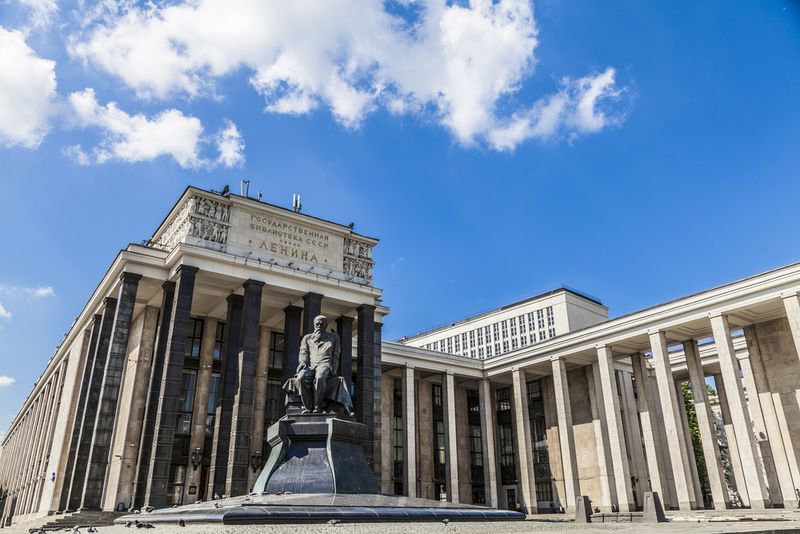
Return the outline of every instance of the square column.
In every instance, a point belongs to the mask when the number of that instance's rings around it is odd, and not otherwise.
[[[237,378],[238,374],[243,297],[239,295],[232,294],[227,297],[227,310],[225,334],[225,350],[217,393],[215,412],[215,423],[208,480],[209,485],[208,492],[208,498],[225,495],[225,491],[230,449],[231,425]]]
[[[117,403],[120,393],[120,388],[127,358],[127,347],[138,287],[141,275],[124,271],[120,277],[121,282],[118,292],[117,302],[108,354],[106,359],[97,412],[81,508],[100,510],[110,451],[112,434],[117,416]]]
[[[638,418],[632,382],[632,374],[619,369],[616,373],[620,385],[622,408],[625,416],[623,421],[627,436],[629,452],[631,459],[631,481],[637,507],[642,507],[644,502],[645,482],[647,478],[647,470],[644,457],[640,426]]]
[[[688,415],[681,382],[675,381],[676,397],[678,401],[679,412],[681,420],[682,429],[687,455],[686,459],[689,467],[689,474],[691,478],[691,483],[689,486],[690,497],[696,509],[704,509],[704,503],[700,484],[695,455],[688,422]]]
[[[455,390],[454,377],[453,373],[448,371],[445,375],[444,386],[444,407],[445,441],[446,445],[447,495],[450,502],[456,503],[460,502],[459,491],[458,460],[457,433],[455,406]]]
[[[595,443],[600,491],[600,506],[602,512],[611,512],[615,497],[615,485],[613,481],[613,464],[610,453],[610,447],[607,429],[605,411],[602,398],[602,385],[600,379],[599,365],[596,360],[591,366],[585,366],[588,387],[592,418],[593,431],[595,438]]]
[[[759,397],[768,438],[773,455],[783,501],[784,507],[789,508],[797,505],[794,487],[800,487],[800,472],[788,428],[782,429],[781,420],[776,409],[776,402],[780,402],[780,393],[775,394],[775,399],[769,385],[755,328],[753,325],[743,328],[750,358],[755,394]]]
[[[95,351],[93,356],[87,396],[86,396],[80,433],[68,500],[67,510],[74,511],[80,507],[82,501],[91,448],[91,442],[94,431],[103,373],[108,352],[116,305],[116,299],[106,298],[104,302],[100,331]]]
[[[205,500],[205,488],[200,487],[202,464],[202,458],[208,458],[211,451],[204,450],[206,426],[206,421],[208,413],[208,396],[209,398],[213,366],[213,356],[218,320],[208,317],[204,319],[198,370],[194,399],[189,452],[190,462],[187,467],[186,482],[184,489],[184,504],[189,504],[201,500]],[[200,461],[196,466],[191,463],[192,453],[199,453]],[[194,485],[196,489],[195,494],[190,494],[188,489]]]
[[[249,493],[248,482],[248,473],[250,469],[250,444],[257,356],[263,282],[248,279],[244,284],[244,292],[240,339],[240,346],[237,356],[238,360],[234,403],[233,406],[225,493],[229,496],[239,496]]]
[[[262,452],[263,448],[265,417],[267,397],[269,353],[269,344],[271,333],[270,328],[262,326],[259,333],[257,362],[256,366],[254,402],[250,454],[251,459],[255,462],[256,468],[251,464],[248,480],[248,489],[253,487],[267,458],[263,457]]]
[[[414,367],[406,364],[403,376],[403,415],[404,431],[403,435],[404,441],[404,486],[407,496],[413,498],[418,496],[417,491],[417,484],[416,431],[416,390],[415,371]]]
[[[538,513],[532,453],[532,446],[526,382],[524,371],[515,367],[512,371],[513,394],[514,400],[515,426],[517,442],[517,452],[519,460],[520,484],[522,500],[521,504],[523,513],[531,514]]]
[[[303,296],[302,332],[303,337],[313,332],[314,328],[313,321],[315,317],[321,314],[321,304],[323,295],[311,292],[310,292]]]
[[[672,469],[679,509],[684,512],[692,509],[692,499],[689,492],[690,474],[686,445],[683,435],[683,426],[681,422],[677,396],[675,391],[674,382],[664,331],[656,331],[649,334],[651,347],[663,417],[663,423],[666,433],[669,456]]]
[[[697,349],[696,341],[690,340],[683,343],[685,357],[691,383],[695,409],[697,417],[704,457],[715,510],[725,510],[730,502],[721,461],[719,446],[713,423],[714,417],[709,404],[705,378]]]
[[[375,307],[371,305],[362,305],[357,308],[358,316],[357,330],[358,342],[357,350],[358,360],[358,366],[355,405],[356,416],[358,421],[367,426],[369,438],[369,443],[364,447],[368,462],[376,474],[376,479],[380,480],[380,455],[376,453],[376,442],[380,437],[380,419],[375,417],[376,406],[380,407],[380,390],[376,391],[376,374],[380,377],[380,368],[375,366],[375,344],[374,315]]]
[[[156,417],[161,391],[169,325],[174,300],[175,282],[167,281],[162,285],[162,302],[159,314],[157,334],[150,372],[144,416],[136,469],[133,504],[132,508],[139,509],[144,505],[148,477],[152,460],[153,438],[155,431]]]
[[[102,315],[94,314],[89,337],[89,342],[83,355],[84,365],[71,433],[71,438],[68,451],[67,461],[64,465],[64,472],[62,476],[64,481],[59,502],[58,512],[63,512],[67,509],[72,477],[79,440],[82,420],[89,388],[93,358],[99,335]]]
[[[352,353],[353,325],[354,319],[347,316],[342,316],[336,319],[337,331],[340,339],[341,347],[339,373],[344,379],[348,387],[348,392],[352,393],[353,374],[352,373]]]
[[[738,447],[751,507],[755,509],[762,509],[766,507],[768,502],[764,481],[756,461],[757,455],[753,438],[753,428],[748,412],[742,384],[738,376],[738,367],[729,329],[727,318],[719,313],[710,317],[711,324],[717,350],[720,367]]]
[[[602,386],[603,405],[606,413],[605,421],[607,426],[610,446],[619,511],[626,512],[635,510],[630,479],[630,471],[628,463],[628,457],[618,395],[613,356],[610,347],[602,346],[597,348],[599,374]]]
[[[730,410],[724,385],[724,381],[721,374],[715,374],[714,379],[717,388],[718,400],[725,434],[728,446],[728,452],[731,464],[731,488],[736,492],[740,499],[739,506],[750,507],[749,498],[744,479],[745,478],[740,457],[734,429],[731,418]]]
[[[178,273],[174,298],[167,336],[167,346],[163,371],[162,385],[156,416],[156,421],[154,429],[152,459],[148,476],[145,503],[155,506],[167,505],[167,488],[172,460],[172,454],[183,370],[196,275],[198,271],[196,267],[181,265],[178,269]]]
[[[553,380],[555,400],[558,422],[559,440],[565,489],[565,506],[567,515],[572,515],[575,511],[576,497],[579,492],[578,472],[570,398],[566,365],[563,359],[552,359]]]
[[[484,378],[480,380],[479,389],[479,399],[481,415],[481,425],[482,447],[484,454],[484,474],[485,494],[488,499],[487,506],[498,508],[499,504],[497,485],[497,461],[495,449],[495,441],[494,408],[492,396],[491,384],[489,380]]]

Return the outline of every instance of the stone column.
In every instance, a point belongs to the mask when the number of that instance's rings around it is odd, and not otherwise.
[[[206,423],[208,412],[208,401],[213,369],[213,356],[218,320],[208,317],[204,319],[199,360],[199,366],[195,389],[189,452],[190,456],[190,462],[187,466],[186,479],[184,487],[184,504],[190,504],[200,500],[204,500],[205,488],[200,488],[200,482],[202,470],[202,459],[211,453],[204,450]],[[195,466],[191,464],[191,453],[198,453],[201,461]],[[190,493],[190,486],[195,488],[194,493]]]
[[[743,506],[750,507],[749,498],[745,481],[745,477],[740,457],[734,428],[732,422],[731,415],[723,378],[721,374],[715,374],[714,378],[717,389],[718,399],[725,433],[728,445],[728,453],[730,458],[733,478],[732,488],[737,491],[741,500]]]
[[[662,475],[664,469],[657,444],[657,438],[653,428],[654,423],[661,424],[652,412],[648,399],[651,398],[650,381],[643,353],[631,354],[631,362],[633,366],[633,378],[636,382],[636,402],[639,412],[639,418],[642,428],[642,437],[647,460],[647,472],[650,478],[650,490],[657,492],[660,497],[666,501],[667,495],[665,491],[664,479]]]
[[[690,469],[688,463],[688,452],[683,435],[683,427],[679,420],[680,415],[665,335],[663,331],[656,331],[649,334],[663,416],[663,424],[666,432],[667,444],[674,480],[679,509],[683,511],[690,511],[692,501],[689,488],[690,480]]]
[[[71,437],[68,452],[67,460],[63,474],[64,481],[59,501],[58,512],[63,512],[67,509],[73,471],[75,466],[75,460],[77,452],[84,410],[88,393],[93,362],[93,357],[98,341],[102,316],[96,313],[92,320],[91,332],[89,336],[89,341],[84,358],[84,365],[75,413],[70,433]]]
[[[484,378],[480,380],[479,391],[479,399],[481,414],[481,424],[482,446],[484,453],[484,479],[486,488],[485,492],[487,499],[487,506],[498,508],[499,504],[497,486],[497,462],[495,450],[495,441],[494,408],[490,381]]]
[[[520,485],[522,501],[521,506],[524,513],[530,514],[537,513],[537,499],[533,467],[532,448],[527,393],[527,385],[523,369],[514,368],[512,372],[512,382],[513,386],[515,425],[520,476]]]
[[[226,482],[225,491],[228,496],[239,496],[249,493],[248,480],[248,473],[250,469],[250,448],[257,356],[263,282],[248,279],[244,284],[244,293],[240,340],[240,349],[237,356],[239,361],[236,393],[233,407]]]
[[[573,515],[575,511],[576,497],[580,491],[579,486],[577,460],[574,438],[574,434],[568,381],[565,360],[558,358],[551,361],[552,366],[555,401],[558,423],[559,440],[565,489],[565,506],[567,515]]]
[[[238,370],[242,318],[243,296],[232,294],[227,297],[228,306],[225,333],[225,354],[222,362],[222,370],[218,387],[215,411],[215,425],[212,443],[212,451],[208,478],[209,482],[208,496],[213,499],[215,495],[221,496],[226,494],[225,490],[229,460],[231,429],[231,423]]]
[[[602,398],[597,398],[602,391],[597,360],[592,365],[586,367],[587,381],[589,388],[589,396],[592,415],[592,422],[595,439],[596,455],[598,466],[600,493],[600,507],[603,512],[611,512],[615,489],[613,479],[612,462],[610,454],[607,428],[605,422],[606,418]]]
[[[367,426],[369,437],[369,444],[364,448],[368,462],[376,473],[376,478],[380,481],[380,456],[375,454],[375,428],[379,423],[375,417],[375,406],[380,404],[375,389],[375,374],[374,313],[375,307],[370,305],[362,305],[358,307],[358,319],[357,328],[358,344],[357,348],[358,362],[355,407],[357,420]]]
[[[321,314],[321,303],[323,295],[311,292],[310,292],[303,296],[302,334],[304,336],[313,332],[314,328],[313,321],[315,317]]]
[[[682,384],[676,380],[674,385],[678,401],[678,405],[684,441],[687,452],[687,456],[686,460],[689,465],[689,473],[691,482],[689,489],[690,497],[696,509],[704,509],[704,501],[697,468],[693,445],[691,438],[688,422],[688,415],[683,395]]]
[[[76,510],[81,506],[91,446],[91,441],[94,429],[99,401],[102,377],[109,346],[114,316],[117,304],[115,299],[107,297],[104,301],[99,337],[92,360],[92,365],[88,391],[85,401],[77,450],[68,499],[67,510],[72,511]]]
[[[683,343],[685,357],[691,383],[694,403],[709,483],[715,510],[725,510],[729,502],[729,498],[722,466],[718,441],[713,423],[714,417],[709,404],[705,379],[695,340],[690,340]]]
[[[81,506],[82,509],[100,510],[110,452],[111,440],[117,415],[117,402],[127,357],[127,348],[139,282],[141,275],[124,271],[120,277],[120,284],[109,350],[106,360],[100,394],[99,403],[89,458],[88,468]]]
[[[460,502],[459,489],[456,417],[455,410],[455,386],[453,373],[448,371],[445,374],[443,383],[444,387],[444,408],[445,442],[446,452],[447,488],[447,495],[450,502],[456,503]]]
[[[775,404],[776,400],[780,403],[780,393],[774,399],[769,385],[755,328],[751,326],[746,326],[744,332],[750,357],[755,390],[753,394],[759,396],[767,433],[772,451],[780,486],[784,507],[788,508],[796,506],[795,487],[800,487],[800,472],[788,430],[782,432],[780,419]]]
[[[133,508],[138,509],[144,505],[148,477],[152,460],[153,438],[155,430],[156,418],[161,391],[169,325],[173,306],[175,290],[175,282],[167,281],[162,285],[162,301],[158,321],[158,326],[149,379],[147,386],[147,399],[143,419],[143,423],[137,461],[134,489]]]
[[[373,322],[373,365],[374,371],[373,378],[374,388],[373,419],[374,420],[373,453],[374,457],[378,459],[375,464],[376,474],[377,479],[381,481],[382,473],[382,463],[379,458],[382,458],[382,421],[381,410],[382,388],[382,328],[383,324],[379,322]]]
[[[417,497],[416,438],[416,390],[415,371],[414,367],[406,364],[403,376],[403,382],[404,454],[404,486],[406,490],[406,495],[413,498]]]
[[[625,415],[624,422],[631,461],[631,479],[636,481],[633,490],[635,494],[637,507],[642,507],[644,500],[644,482],[647,477],[647,470],[644,457],[640,426],[638,419],[636,406],[631,377],[631,373],[619,369],[617,375],[622,395],[623,410]]]
[[[302,308],[294,306],[287,306],[284,310],[284,356],[285,360],[283,369],[282,384],[295,375],[299,362],[299,347],[301,339],[301,320]]]
[[[186,340],[188,334],[197,268],[182,264],[178,269],[173,306],[171,312],[167,337],[167,347],[163,370],[162,383],[154,429],[152,456],[146,489],[145,502],[153,506],[162,506],[168,503],[167,495],[178,407],[186,349]]]
[[[340,369],[339,373],[346,381],[348,388],[348,392],[352,392],[352,353],[353,325],[354,319],[347,316],[342,316],[336,319],[337,330],[341,343]]]
[[[619,401],[618,397],[613,355],[610,347],[602,346],[597,348],[598,364],[602,386],[602,394],[609,439],[619,511],[624,512],[634,511],[635,509],[630,481],[630,472]]]
[[[250,456],[260,458],[257,469],[249,469],[248,482],[248,488],[252,488],[266,460],[262,455],[264,434],[265,416],[267,396],[270,328],[262,326],[259,331],[255,383],[252,429],[250,451]]]
[[[727,318],[719,313],[710,317],[712,329],[717,349],[721,372],[731,414],[731,418],[735,433],[751,507],[755,509],[762,509],[766,506],[768,501],[762,476],[756,462],[757,457],[753,437],[752,423],[747,412],[747,406],[741,382],[738,378],[738,367],[729,329]]]

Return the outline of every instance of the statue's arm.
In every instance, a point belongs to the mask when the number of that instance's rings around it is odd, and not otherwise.
[[[310,366],[310,353],[307,341],[307,337],[303,337],[300,344],[299,357],[299,362],[296,373],[298,374],[304,369]]]

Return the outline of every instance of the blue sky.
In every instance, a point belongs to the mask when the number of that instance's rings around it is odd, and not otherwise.
[[[435,2],[331,3],[170,2],[148,10],[133,2],[120,7],[50,0],[0,1],[0,209],[4,223],[0,249],[0,429],[9,422],[119,248],[148,237],[187,184],[217,189],[245,178],[271,202],[289,206],[293,192],[302,194],[305,212],[344,223],[355,222],[357,231],[380,238],[375,277],[391,310],[384,336],[391,340],[565,284],[600,298],[615,316],[799,260],[797,201],[800,192],[800,4],[786,0],[741,2],[541,1],[439,5]]]

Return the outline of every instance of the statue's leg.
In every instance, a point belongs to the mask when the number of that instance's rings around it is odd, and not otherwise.
[[[314,375],[307,373],[298,381],[303,408],[303,413],[313,411],[315,406],[314,399]]]
[[[325,402],[325,396],[328,379],[330,375],[330,367],[326,365],[319,365],[316,369],[314,381],[314,407],[315,411],[324,411],[326,403]]]

